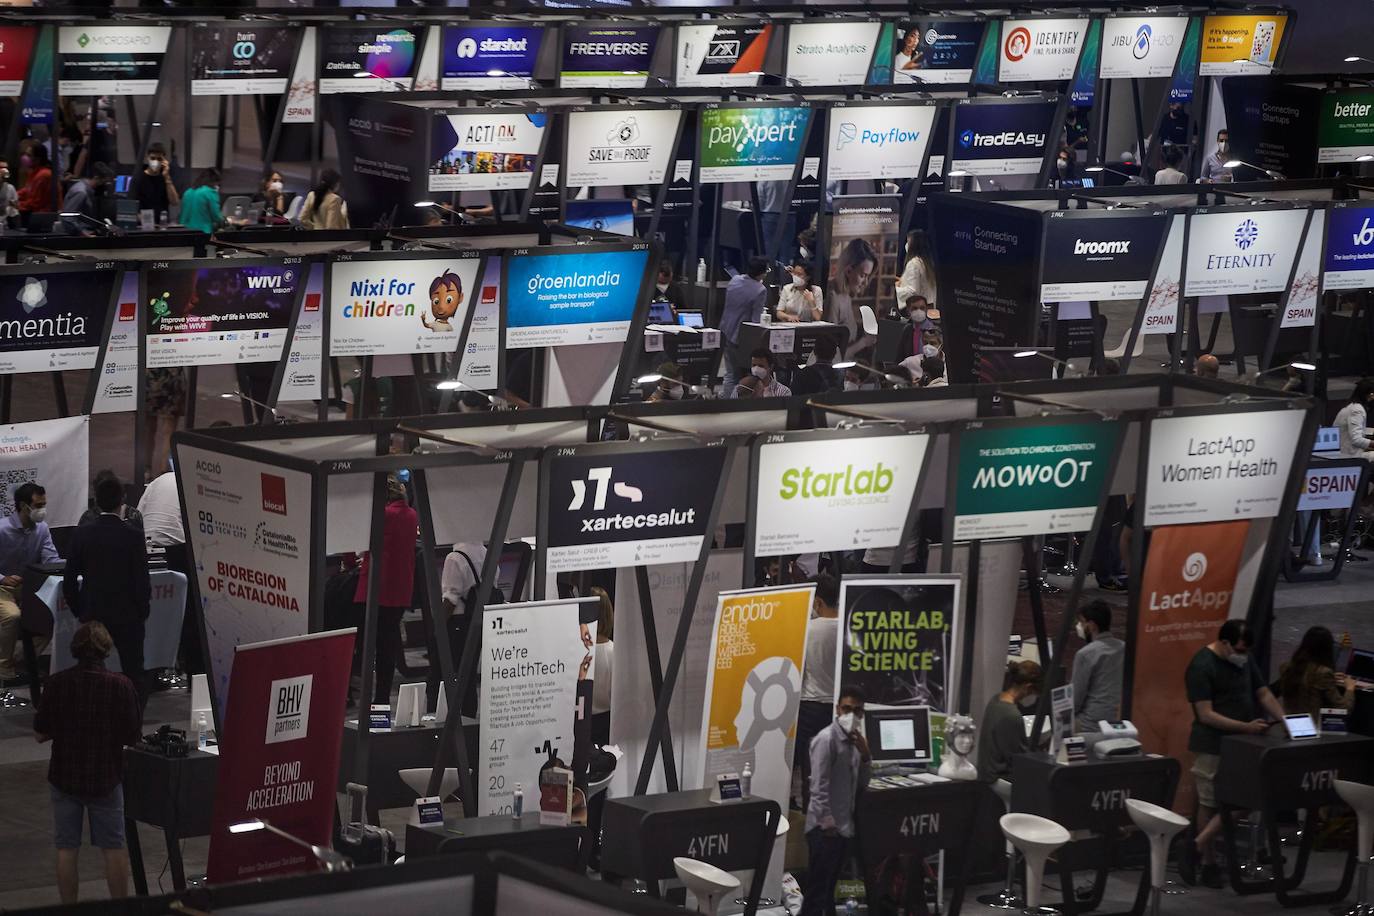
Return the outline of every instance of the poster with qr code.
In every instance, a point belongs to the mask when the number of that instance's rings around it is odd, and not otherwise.
[[[35,482],[45,487],[47,499],[47,524],[53,528],[75,526],[86,508],[89,477],[89,416],[72,417],[0,426],[0,502],[6,517],[13,512],[13,493],[23,483]]]

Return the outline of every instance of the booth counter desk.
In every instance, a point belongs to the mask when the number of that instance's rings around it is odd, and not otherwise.
[[[138,895],[148,895],[148,888],[137,824],[141,822],[162,829],[174,888],[179,891],[186,888],[185,874],[179,840],[189,837],[205,836],[210,833],[214,803],[214,791],[219,765],[218,755],[191,749],[186,757],[174,758],[140,747],[127,747],[124,752],[124,795],[126,836],[135,890]]]
[[[832,338],[836,345],[837,353],[842,354],[849,340],[849,330],[841,325],[825,322],[772,323],[768,325],[747,321],[741,325],[735,349],[738,364],[747,368],[750,354],[754,349],[767,348],[783,366],[805,365],[814,351],[817,339],[823,336]]]
[[[507,815],[446,819],[444,823],[424,826],[413,824],[407,825],[405,849],[407,861],[417,857],[500,851],[522,855],[547,866],[576,871],[580,863],[580,847],[588,829],[581,825],[554,826],[541,825],[539,810],[526,812],[518,818]]]
[[[1234,735],[1223,737],[1214,791],[1223,816],[1245,811],[1258,812],[1263,821],[1269,850],[1280,849],[1277,821],[1278,813],[1305,810],[1297,858],[1292,875],[1285,875],[1283,857],[1274,856],[1272,877],[1267,880],[1245,881],[1236,847],[1236,829],[1231,815],[1222,817],[1231,886],[1240,895],[1273,892],[1284,907],[1330,903],[1344,899],[1350,888],[1355,866],[1355,848],[1352,842],[1339,886],[1335,890],[1293,893],[1303,882],[1314,836],[1319,807],[1344,804],[1333,789],[1336,779],[1367,783],[1374,777],[1374,738],[1357,735],[1326,735],[1298,742],[1265,736]]]

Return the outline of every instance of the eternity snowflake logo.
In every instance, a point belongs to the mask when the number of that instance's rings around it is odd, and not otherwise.
[[[1258,239],[1259,231],[1258,227],[1254,220],[1247,218],[1237,228],[1234,235],[1235,243],[1241,250],[1245,250],[1252,246]]]

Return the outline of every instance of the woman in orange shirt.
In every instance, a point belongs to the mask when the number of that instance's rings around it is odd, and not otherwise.
[[[32,164],[27,181],[18,192],[18,207],[22,214],[29,214],[35,212],[50,212],[57,208],[53,197],[52,180],[53,174],[48,152],[45,147],[35,144],[31,149]]]

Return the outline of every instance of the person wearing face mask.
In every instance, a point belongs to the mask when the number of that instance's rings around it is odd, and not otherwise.
[[[659,266],[655,284],[655,300],[667,302],[671,305],[674,319],[681,309],[687,308],[687,301],[685,292],[681,284],[674,282],[674,270],[671,262],[665,260]]]
[[[776,318],[782,322],[803,322],[820,321],[823,317],[823,299],[821,289],[812,283],[812,271],[809,263],[797,257],[793,263],[791,269],[792,281],[780,289],[778,302],[775,311]]]
[[[1229,132],[1225,129],[1220,129],[1217,134],[1217,147],[1206,159],[1203,164],[1202,180],[1209,182],[1230,182],[1235,179],[1232,170],[1226,167],[1225,163],[1233,159],[1229,144]]]
[[[16,670],[13,658],[20,626],[20,610],[17,602],[25,571],[34,564],[55,562],[60,558],[46,523],[47,501],[45,488],[35,482],[28,482],[16,488],[13,495],[15,510],[0,523],[0,687],[11,686],[16,682]]]
[[[1194,872],[1192,856],[1184,857],[1182,874],[1186,883],[1200,883],[1216,889],[1223,886],[1212,843],[1223,826],[1218,812],[1214,783],[1220,759],[1221,739],[1227,735],[1261,735],[1270,727],[1260,710],[1279,722],[1284,717],[1282,708],[1265,683],[1249,652],[1255,642],[1253,631],[1244,619],[1230,619],[1221,626],[1214,641],[1197,651],[1185,672],[1186,695],[1193,712],[1193,723],[1187,747],[1194,757],[1191,772],[1194,777],[1198,802],[1194,850],[1201,860],[1201,869]]]
[[[284,181],[280,172],[274,169],[269,169],[264,172],[263,180],[259,190],[252,198],[252,203],[262,203],[264,208],[263,212],[265,218],[278,218],[283,216],[287,208],[287,199],[284,187]],[[434,212],[432,207],[429,212]]]
[[[848,856],[849,842],[854,835],[854,813],[858,794],[866,788],[871,774],[871,756],[864,734],[864,694],[856,687],[846,685],[839,689],[834,721],[812,740],[810,746],[810,794],[806,812],[805,828],[809,855],[801,916],[817,916],[834,913],[835,888]]]
[[[822,572],[814,578],[816,587],[811,616],[807,626],[805,662],[803,673],[795,743],[794,766],[801,773],[802,811],[808,810],[810,791],[810,748],[812,740],[831,722],[831,706],[834,695],[837,645],[839,583],[835,577]]]
[[[646,399],[650,402],[673,401],[683,399],[687,392],[687,387],[683,383],[681,368],[675,363],[670,361],[660,364],[656,371],[660,377],[656,386]]]
[[[219,192],[220,174],[217,169],[209,168],[202,171],[197,177],[194,185],[183,197],[179,220],[182,226],[211,235],[224,223]]]
[[[775,373],[776,368],[773,355],[767,348],[756,348],[751,354],[750,374],[757,383],[753,388],[753,397],[786,397],[792,394],[790,388],[777,380]]]
[[[1000,779],[1011,779],[1013,755],[1029,752],[1030,748],[1023,720],[1023,710],[1033,709],[1037,700],[1042,671],[1040,664],[1030,660],[1009,662],[1004,678],[1004,689],[988,701],[979,725],[979,734],[977,744],[977,768],[979,781],[993,783]]]
[[[53,192],[53,173],[47,149],[41,145],[34,145],[29,151],[30,167],[27,180],[24,185],[18,192],[18,208],[25,215],[37,212],[50,212],[56,205]]]
[[[129,196],[138,201],[138,210],[151,210],[155,220],[160,220],[182,201],[171,176],[171,171],[165,150],[161,144],[151,144],[148,150],[144,167],[130,182]]]
[[[921,381],[924,376],[924,362],[942,354],[943,340],[938,328],[932,327],[922,332],[913,331],[910,337],[903,341],[903,345],[899,352],[900,360],[899,365],[907,370],[915,381]],[[913,352],[909,349],[918,333],[921,341],[919,349]]]
[[[1119,716],[1121,702],[1124,665],[1124,642],[1111,634],[1111,608],[1106,602],[1099,599],[1090,602],[1079,610],[1075,628],[1077,635],[1086,643],[1074,656],[1071,675],[1076,719],[1074,728],[1081,733],[1098,732],[1100,720],[1115,721]]]
[[[1073,160],[1073,153],[1066,147],[1062,147],[1058,152],[1055,164],[1055,171],[1051,177],[1058,182],[1075,179],[1076,175]]]
[[[61,209],[62,213],[79,213],[91,219],[98,219],[98,197],[102,189],[113,182],[113,172],[106,164],[98,162],[93,166],[91,178],[81,178],[71,183],[64,198]],[[72,231],[79,232],[85,228],[73,219],[70,223]]]

